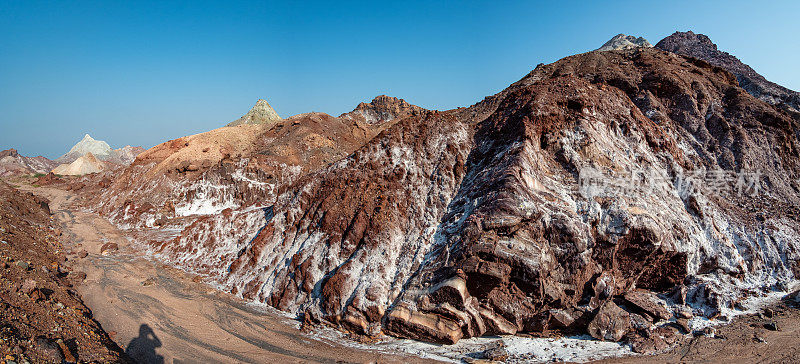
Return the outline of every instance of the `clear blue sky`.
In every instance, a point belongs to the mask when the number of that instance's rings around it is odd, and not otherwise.
[[[336,116],[381,93],[399,97],[426,108],[443,109],[469,105],[521,78],[539,63],[549,63],[569,55],[595,49],[618,32],[643,36],[654,43],[675,31],[691,30],[709,35],[722,49],[733,53],[769,79],[800,91],[800,20],[800,1],[743,1],[597,2],[593,1],[511,2],[498,1],[474,2],[438,1],[400,2],[274,2],[70,1],[52,2],[4,0],[0,3],[0,149],[15,147],[26,155],[60,156],[87,132],[117,148],[128,144],[150,147],[165,140],[217,128],[243,115],[258,98],[266,98],[282,116],[319,110]]]

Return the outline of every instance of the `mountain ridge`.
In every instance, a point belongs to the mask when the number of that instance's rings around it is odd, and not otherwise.
[[[676,32],[658,42],[654,47],[670,52],[692,57],[706,61],[713,65],[722,67],[734,74],[742,87],[757,98],[773,105],[778,105],[794,113],[800,113],[800,93],[768,80],[748,65],[744,63],[730,53],[719,50],[717,45],[706,35],[695,33],[691,31],[683,32]]]
[[[798,120],[744,90],[733,73],[704,61],[654,47],[624,48],[589,52],[540,65],[502,91],[466,108],[442,111],[419,110],[382,95],[337,118],[321,113],[299,114],[269,125],[246,125],[173,140],[149,150],[98,195],[94,206],[116,223],[133,228],[168,227],[180,235],[143,242],[156,257],[203,276],[222,289],[242,298],[267,304],[300,317],[306,326],[324,322],[361,335],[389,335],[446,344],[470,337],[520,334],[588,334],[600,340],[626,341],[639,353],[666,348],[683,334],[667,321],[685,316],[729,316],[738,302],[792,286],[800,274],[800,179]],[[227,133],[252,137],[239,148],[207,158],[202,151]],[[722,177],[717,183],[685,183],[701,173]],[[150,190],[152,179],[165,184]]]

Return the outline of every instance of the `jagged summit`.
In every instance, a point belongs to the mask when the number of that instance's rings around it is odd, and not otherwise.
[[[653,47],[645,38],[641,37],[637,37],[629,35],[623,34],[618,34],[604,44],[604,45],[597,49],[597,51],[622,50],[628,49],[639,48],[648,48]]]
[[[800,112],[800,94],[784,87],[769,81],[749,66],[741,61],[736,57],[724,51],[720,51],[707,35],[686,31],[688,32],[676,32],[658,42],[655,47],[666,51],[703,60],[713,65],[721,67],[734,74],[742,87],[749,93],[765,102],[775,105],[779,105],[788,111]]]
[[[15,157],[19,156],[19,154],[17,150],[13,148],[1,151],[0,152],[0,158],[3,158],[8,156]]]
[[[245,124],[264,124],[276,121],[283,120],[265,99],[259,99],[251,110],[246,114],[240,118],[228,124],[228,126],[233,126]]]
[[[91,153],[98,158],[102,160],[108,159],[112,157],[113,149],[104,141],[93,139],[88,133],[64,155],[56,159],[55,161],[62,164],[71,163],[87,153]]]
[[[369,124],[376,124],[394,120],[412,115],[426,110],[421,107],[411,104],[402,99],[385,95],[378,95],[369,103],[360,103],[353,111],[340,115],[341,118],[360,120]]]

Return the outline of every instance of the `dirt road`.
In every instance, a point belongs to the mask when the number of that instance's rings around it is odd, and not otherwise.
[[[191,277],[181,271],[147,260],[133,248],[123,234],[106,220],[94,214],[77,210],[72,204],[76,197],[70,192],[48,187],[24,188],[51,200],[51,210],[67,236],[65,246],[77,252],[85,249],[89,255],[85,258],[74,257],[74,270],[86,272],[87,278],[78,290],[95,317],[112,336],[114,340],[134,358],[146,362],[182,363],[187,362],[237,362],[260,363],[289,362],[423,362],[420,358],[388,355],[376,352],[358,350],[325,340],[313,339],[300,332],[295,321],[263,308],[252,306],[200,283],[193,282]],[[116,243],[120,250],[105,256],[99,253],[104,243]]]

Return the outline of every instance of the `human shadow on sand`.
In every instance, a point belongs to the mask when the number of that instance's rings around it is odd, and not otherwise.
[[[143,364],[164,364],[164,357],[156,353],[156,348],[163,346],[160,340],[155,334],[153,330],[146,324],[141,324],[139,331],[139,336],[131,340],[124,352],[136,363]]]

